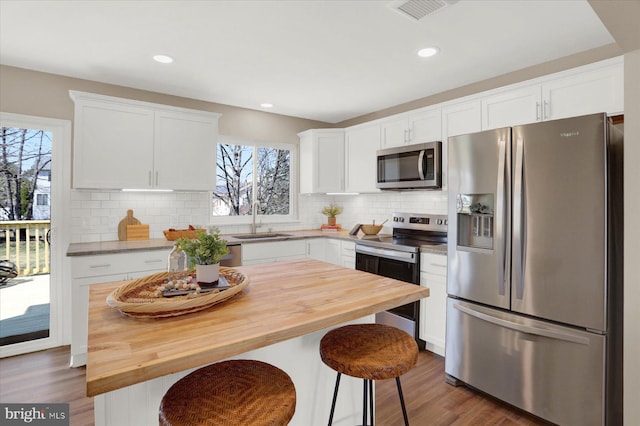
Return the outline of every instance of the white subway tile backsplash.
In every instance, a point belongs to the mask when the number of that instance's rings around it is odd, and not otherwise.
[[[167,193],[130,193],[118,191],[84,191],[72,190],[71,195],[71,214],[72,242],[91,242],[117,240],[117,228],[120,220],[126,216],[128,209],[134,209],[134,216],[142,222],[150,225],[150,238],[163,238],[163,230],[171,227],[181,229],[189,225],[200,226],[210,226],[209,213],[210,194],[177,192]],[[263,224],[259,231],[271,230],[276,231],[310,229],[316,229],[326,222],[326,217],[320,213],[323,207],[333,202],[343,206],[344,211],[338,218],[338,222],[347,230],[357,223],[369,223],[374,220],[379,223],[391,217],[391,213],[399,211],[422,213],[447,214],[447,194],[439,191],[415,191],[413,192],[384,192],[373,194],[327,196],[323,194],[301,195],[298,201],[299,220],[294,223]],[[249,232],[249,224],[231,224],[218,226],[223,234]],[[382,232],[391,232],[391,228],[386,226]]]

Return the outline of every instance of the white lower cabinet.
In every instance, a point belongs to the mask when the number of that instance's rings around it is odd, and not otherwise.
[[[88,302],[89,286],[96,284],[135,279],[154,273],[166,271],[169,249],[158,249],[123,253],[85,256],[75,256],[71,258],[72,287],[72,298],[71,353],[70,365],[75,368],[86,364],[88,324]]]
[[[326,261],[326,242],[325,238],[311,238],[305,240],[307,258],[313,259],[321,261]]]
[[[341,257],[341,241],[337,239],[328,238],[325,242],[326,246],[325,247],[325,261],[333,264],[340,265],[342,264]]]
[[[330,238],[326,240],[326,262],[346,267],[351,269],[355,269],[355,243],[352,241],[348,241]]]
[[[307,257],[307,246],[305,240],[299,240],[263,242],[243,244],[242,249],[242,265],[249,265],[287,260],[302,259]]]
[[[445,352],[446,310],[447,295],[446,284],[447,256],[443,254],[421,253],[420,274],[420,282],[423,287],[428,287],[430,291],[430,296],[420,300],[420,318],[419,337],[426,342],[426,349],[444,357]]]

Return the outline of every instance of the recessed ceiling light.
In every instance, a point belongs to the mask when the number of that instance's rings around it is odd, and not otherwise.
[[[160,55],[154,55],[153,58],[157,62],[165,64],[171,63],[175,60],[173,58],[167,55],[163,55],[159,54]]]
[[[419,56],[423,58],[427,58],[436,55],[439,51],[440,50],[436,47],[429,47],[421,49],[417,52],[418,56]]]
[[[272,108],[273,106],[273,104],[269,103],[263,103],[259,105],[263,108]]]

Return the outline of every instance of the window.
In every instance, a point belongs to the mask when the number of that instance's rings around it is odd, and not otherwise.
[[[270,144],[236,140],[228,137],[220,136],[217,147],[217,186],[212,195],[212,209],[213,217],[226,217],[228,221],[229,216],[245,217],[253,215],[253,208],[258,202],[256,214],[263,216],[262,219],[289,219],[293,218],[292,182],[293,158],[295,158],[295,145],[283,144]],[[246,222],[239,217],[238,222]]]
[[[49,204],[49,199],[48,194],[36,194],[36,204],[39,206],[48,206]]]

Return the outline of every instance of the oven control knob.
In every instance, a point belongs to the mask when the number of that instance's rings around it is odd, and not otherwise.
[[[441,219],[437,219],[436,222],[437,225],[441,225],[443,224],[443,220]]]

